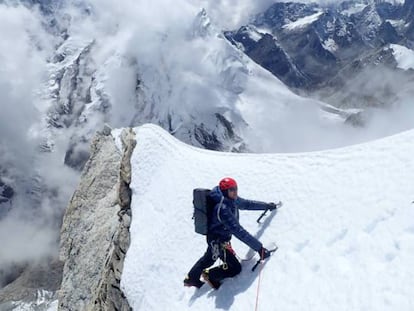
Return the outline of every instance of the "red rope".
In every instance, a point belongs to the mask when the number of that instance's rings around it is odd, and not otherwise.
[[[260,262],[259,272],[259,276],[257,290],[256,298],[255,311],[259,310],[258,309],[259,296],[260,290],[261,278],[261,274],[263,266],[262,262],[261,264]],[[259,259],[263,260],[264,254],[264,250],[263,247],[261,253],[261,258]]]

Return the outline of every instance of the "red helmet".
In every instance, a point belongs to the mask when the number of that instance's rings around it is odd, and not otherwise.
[[[225,178],[223,178],[219,183],[219,187],[221,191],[226,190],[230,188],[237,188],[237,184],[235,180],[233,178],[227,177]]]

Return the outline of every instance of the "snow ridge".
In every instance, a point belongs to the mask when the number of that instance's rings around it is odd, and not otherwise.
[[[178,141],[155,125],[145,125],[135,129],[138,142],[131,160],[133,172],[131,187],[133,191],[132,206],[131,243],[125,262],[121,286],[134,310],[253,310],[258,276],[249,270],[255,262],[243,262],[243,272],[234,279],[226,280],[220,290],[214,291],[205,285],[198,291],[182,287],[182,281],[187,271],[205,250],[204,238],[193,232],[191,200],[193,187],[212,187],[224,176],[233,176],[239,183],[240,193],[243,197],[268,201],[283,200],[284,206],[277,214],[268,215],[263,226],[256,223],[257,213],[249,211],[241,212],[241,223],[266,245],[277,241],[280,251],[264,266],[259,310],[412,310],[414,302],[411,294],[414,288],[414,223],[414,210],[411,203],[414,193],[413,130],[369,143],[339,149],[308,153],[286,154],[232,154],[201,150]],[[234,238],[233,245],[240,258],[250,254],[246,247]]]

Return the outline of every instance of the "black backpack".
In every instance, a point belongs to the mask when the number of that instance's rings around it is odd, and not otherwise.
[[[203,235],[207,235],[208,231],[209,221],[211,218],[212,213],[215,205],[209,196],[211,190],[207,189],[199,188],[193,189],[193,215],[195,230],[195,232]]]

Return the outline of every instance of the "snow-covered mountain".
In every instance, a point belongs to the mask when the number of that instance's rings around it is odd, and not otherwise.
[[[243,133],[255,132],[259,124],[252,120],[252,109],[258,109],[253,113],[260,116],[262,111],[275,116],[282,110],[287,111],[299,101],[303,106],[314,107],[315,112],[324,104],[301,98],[293,93],[283,84],[227,42],[217,27],[212,24],[206,11],[202,8],[201,12],[186,15],[187,23],[180,27],[178,34],[170,30],[159,33],[154,31],[144,34],[129,30],[129,37],[125,38],[122,32],[116,33],[116,45],[113,38],[99,37],[85,37],[85,33],[76,33],[64,40],[57,50],[50,72],[50,83],[51,100],[47,125],[57,135],[64,129],[75,129],[65,159],[67,164],[77,167],[86,161],[84,144],[91,136],[97,126],[107,122],[114,126],[137,125],[147,122],[157,123],[180,139],[193,145],[215,150],[242,151],[252,148]],[[129,44],[143,40],[150,35],[156,52],[149,59],[147,49],[126,50]],[[102,46],[107,49],[106,53],[97,53]],[[344,112],[344,118],[351,113]]]
[[[0,121],[0,234],[10,236],[3,246],[13,251],[0,253],[0,287],[6,286],[16,280],[29,263],[56,256],[58,237],[63,211],[79,178],[79,174],[89,156],[89,143],[94,133],[106,123],[114,127],[137,125],[150,122],[160,125],[181,140],[199,147],[236,152],[268,148],[272,144],[267,126],[275,127],[260,117],[284,120],[284,115],[293,116],[304,107],[302,122],[309,125],[321,123],[336,127],[351,113],[344,111],[329,113],[320,109],[323,103],[295,95],[282,83],[229,43],[209,18],[206,10],[182,0],[176,12],[166,5],[161,9],[146,1],[125,1],[108,17],[108,7],[114,9],[111,1],[75,2],[25,1],[24,5],[9,2],[0,4],[1,33],[4,39],[0,54],[2,63],[7,64],[0,73],[0,87],[2,95]],[[286,139],[275,141],[278,149],[293,145]],[[280,129],[287,129],[293,125],[286,119]],[[163,22],[153,24],[154,17]],[[300,143],[298,147],[310,148]]]
[[[372,106],[382,107],[401,104],[396,98],[402,85],[409,86],[413,78],[413,71],[400,67],[389,46],[397,44],[412,50],[411,27],[414,23],[412,11],[413,4],[411,0],[403,2],[369,1],[346,1],[327,5],[311,3],[281,2],[275,3],[252,19],[251,23],[236,30],[226,32],[226,37],[259,64],[271,72],[292,88],[313,93],[322,90],[322,94],[315,94],[337,107],[353,107],[364,108]],[[377,75],[393,76],[391,80],[376,79]],[[371,82],[353,84],[354,80],[362,81],[371,80]],[[377,95],[375,90],[380,90]]]
[[[173,7],[167,0],[145,1],[125,0],[116,4],[111,0],[71,1],[41,1],[4,2],[0,3],[0,33],[4,39],[0,51],[0,59],[5,65],[0,72],[1,107],[0,122],[0,234],[9,237],[3,244],[12,252],[0,252],[0,286],[11,285],[18,280],[28,263],[56,257],[58,236],[63,210],[72,194],[81,172],[90,156],[90,138],[106,124],[115,127],[138,126],[149,122],[160,126],[179,140],[200,148],[237,152],[301,152],[340,147],[392,134],[412,127],[413,109],[406,100],[413,90],[406,82],[411,76],[411,49],[407,41],[381,46],[376,52],[363,54],[361,63],[376,63],[386,58],[402,72],[402,79],[387,78],[401,85],[399,97],[401,110],[375,111],[365,128],[354,128],[352,124],[361,124],[367,116],[361,114],[361,105],[329,105],[329,93],[316,99],[294,93],[286,79],[297,82],[294,87],[307,87],[311,77],[308,68],[320,73],[336,66],[339,40],[330,38],[329,21],[338,17],[318,5],[290,4],[278,29],[293,46],[305,36],[311,38],[298,53],[314,55],[314,48],[322,53],[310,61],[305,57],[299,61],[294,54],[279,43],[280,38],[267,26],[270,9],[256,17],[256,22],[244,27],[256,45],[251,50],[229,37],[221,17],[241,11],[224,2],[214,5],[207,1],[196,3],[186,0],[179,0]],[[378,21],[375,14],[391,20],[390,24],[396,29],[412,17],[412,5],[405,1],[403,18],[398,5],[377,5],[368,12],[368,5],[352,2],[342,9],[340,24],[348,25],[348,18],[366,11],[374,18],[363,17],[360,21],[364,28],[361,46],[370,40],[377,42],[378,34],[369,31]],[[387,87],[378,92],[362,74],[351,83],[366,86],[366,96],[388,94]],[[273,69],[256,60],[267,56],[270,65],[277,63],[285,75],[274,75]],[[38,295],[33,287],[29,296],[41,300],[48,295]],[[280,23],[277,9],[271,23]],[[354,62],[343,68],[343,72],[352,71]],[[409,37],[409,26],[404,32],[396,31]],[[332,81],[343,77],[341,72]],[[325,33],[324,42],[318,37]],[[321,23],[316,31],[312,26]],[[359,91],[354,97],[361,98]]]
[[[135,310],[214,310],[218,309],[245,310],[254,309],[259,274],[249,271],[255,261],[243,262],[243,271],[238,277],[227,280],[217,292],[205,285],[199,290],[183,288],[182,280],[187,271],[205,250],[205,240],[193,231],[191,197],[193,187],[212,187],[224,176],[232,176],[238,181],[240,196],[274,202],[281,199],[285,205],[275,214],[269,215],[262,225],[256,223],[257,213],[246,211],[241,214],[241,223],[265,244],[278,243],[279,249],[263,268],[259,301],[259,310],[406,310],[412,310],[414,303],[411,293],[414,288],[413,270],[414,242],[413,176],[414,162],[412,158],[414,133],[410,131],[391,137],[365,144],[328,151],[297,154],[230,154],[200,150],[181,143],[159,128],[147,125],[136,129],[137,145],[132,156],[132,203],[131,244],[127,253],[121,283],[131,307]],[[238,255],[244,259],[252,254],[245,245],[234,239],[233,245]]]
[[[325,105],[320,101],[303,98],[293,93],[278,79],[259,66],[225,39],[219,26],[211,21],[206,10],[185,0],[181,0],[181,10],[172,10],[166,5],[159,9],[146,0],[139,3],[126,1],[108,17],[108,7],[112,7],[112,2],[92,1],[87,3],[42,1],[25,1],[23,5],[4,3],[0,4],[5,41],[16,38],[12,49],[4,47],[1,56],[6,66],[0,80],[4,96],[0,126],[3,136],[0,146],[1,195],[0,214],[4,219],[12,209],[18,210],[4,230],[9,231],[33,219],[39,220],[39,224],[27,233],[27,241],[46,224],[56,223],[58,228],[62,211],[76,183],[79,173],[89,156],[89,142],[95,131],[107,123],[114,127],[133,126],[149,122],[160,125],[178,138],[193,145],[209,149],[239,152],[249,150],[300,150],[321,147],[310,144],[308,138],[302,138],[301,132],[310,133],[316,130],[327,134],[320,127],[341,128],[343,121],[354,111],[321,110]],[[311,129],[300,132],[286,116],[290,118],[299,114],[298,121]],[[275,128],[278,132],[277,140],[271,133]],[[56,244],[55,239],[48,233],[52,238],[46,244]],[[323,140],[329,146],[334,139]],[[154,25],[153,20],[158,18],[161,22]],[[293,132],[296,139],[290,139]]]
[[[59,305],[62,310],[100,310],[105,309],[132,310],[238,310],[255,309],[259,272],[251,273],[255,259],[242,262],[243,270],[237,277],[225,281],[217,292],[205,285],[199,290],[183,287],[182,281],[188,270],[205,250],[205,238],[194,232],[192,216],[192,191],[194,187],[214,187],[223,176],[232,176],[238,181],[240,196],[266,201],[282,200],[285,205],[276,213],[268,214],[261,225],[255,222],[260,213],[246,211],[241,214],[241,224],[268,246],[276,242],[280,249],[263,266],[259,295],[259,310],[340,310],[361,309],[410,311],[414,305],[411,293],[414,288],[412,263],[414,254],[413,208],[412,143],[414,132],[410,131],[372,142],[339,149],[308,153],[282,154],[236,154],[203,150],[180,142],[163,129],[153,125],[145,125],[134,129],[136,144],[132,149],[125,146],[127,130],[98,135],[93,144],[93,153],[65,216],[61,254],[65,265]],[[113,201],[123,191],[116,191],[120,179],[126,181],[131,195],[125,209]],[[233,238],[232,244],[241,259],[255,254],[238,240]],[[127,164],[118,175],[120,157],[127,159]],[[104,228],[93,225],[97,220],[104,221]]]

